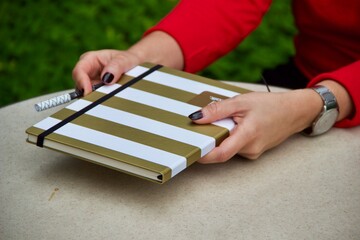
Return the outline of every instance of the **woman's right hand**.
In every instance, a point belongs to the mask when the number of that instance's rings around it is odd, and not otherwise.
[[[92,85],[102,81],[106,84],[112,84],[118,81],[123,73],[144,62],[149,62],[166,66],[178,69],[182,69],[184,64],[184,59],[179,45],[171,36],[164,32],[158,31],[154,31],[144,37],[138,42],[125,51],[115,50],[106,50],[90,51],[83,54],[73,69],[73,78],[76,83],[77,88],[84,91],[84,95],[89,94],[92,90]]]
[[[97,51],[90,51],[82,54],[79,60],[75,66],[72,73],[74,81],[76,82],[76,88],[84,91],[84,95],[86,95],[92,91],[92,85],[98,83],[102,81],[106,84],[111,84],[117,81],[123,73],[129,70],[137,65],[141,63],[140,58],[134,53],[130,51],[110,50],[99,50]]]

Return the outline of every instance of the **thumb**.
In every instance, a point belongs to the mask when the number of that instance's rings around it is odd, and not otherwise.
[[[214,102],[199,110],[189,115],[188,117],[195,122],[199,124],[203,124],[215,122],[215,121],[229,117],[233,112],[232,108],[230,106],[228,99],[218,102]]]
[[[117,82],[123,73],[126,72],[134,67],[138,64],[138,62],[131,59],[123,53],[116,56],[109,61],[104,67],[101,74],[101,79],[104,84],[108,85]]]

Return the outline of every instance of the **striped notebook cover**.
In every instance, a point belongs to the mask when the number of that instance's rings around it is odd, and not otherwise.
[[[185,169],[206,154],[227,137],[234,124],[231,119],[225,119],[206,125],[195,125],[187,116],[213,101],[212,97],[221,98],[231,97],[249,91],[199,76],[160,66],[147,63],[136,67],[129,71],[114,85],[101,87],[87,96],[75,101],[64,108],[27,129],[28,142],[44,147],[67,153],[85,160],[121,171],[159,183],[164,183]]]

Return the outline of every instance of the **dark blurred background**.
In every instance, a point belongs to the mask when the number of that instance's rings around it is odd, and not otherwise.
[[[72,69],[81,54],[90,50],[105,49],[126,49],[141,37],[143,32],[158,22],[179,1],[173,0],[95,0],[81,0],[77,1],[63,0],[40,0],[36,1],[4,0],[0,2],[0,78],[1,82],[0,93],[0,107],[29,98],[62,90],[73,88],[74,84],[71,75]],[[292,39],[295,32],[291,11],[290,0],[274,0],[271,8],[259,28],[234,51],[198,74],[211,78],[251,82],[260,79],[261,70],[287,61],[287,58],[294,53]]]

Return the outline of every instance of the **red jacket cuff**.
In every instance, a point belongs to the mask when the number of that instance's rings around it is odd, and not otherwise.
[[[345,66],[332,72],[324,73],[317,76],[308,83],[308,87],[311,87],[324,80],[333,80],[337,82],[343,86],[347,90],[351,97],[353,102],[354,110],[354,114],[349,118],[344,119],[336,123],[336,127],[346,128],[347,127],[352,127],[360,125],[360,60]]]

